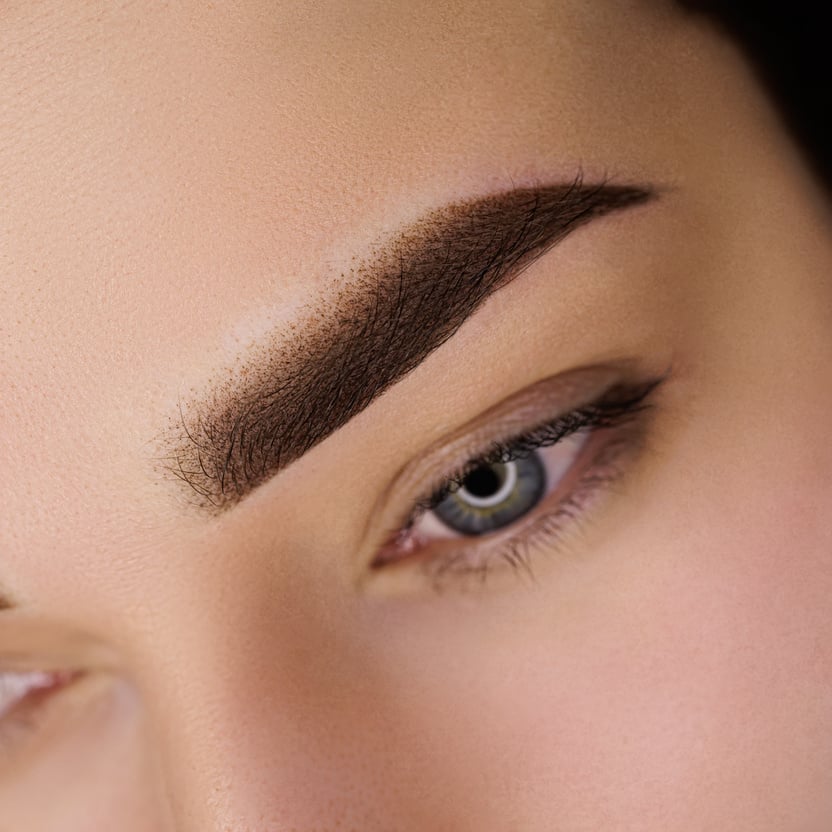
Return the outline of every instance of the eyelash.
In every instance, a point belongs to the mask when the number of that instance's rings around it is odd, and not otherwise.
[[[578,520],[588,501],[602,487],[611,485],[622,472],[619,463],[623,454],[637,444],[644,431],[635,430],[616,436],[597,448],[572,489],[547,511],[530,513],[531,520],[521,520],[479,539],[499,537],[516,525],[521,527],[522,531],[510,535],[497,549],[484,557],[470,557],[470,551],[486,547],[471,543],[444,554],[420,558],[421,569],[432,581],[436,589],[440,589],[442,579],[475,575],[483,582],[497,562],[532,576],[531,555],[538,545],[555,542],[561,537],[566,522]],[[418,519],[435,508],[450,494],[462,486],[465,479],[475,468],[517,460],[542,448],[554,446],[571,435],[584,431],[611,430],[636,423],[651,406],[649,399],[666,378],[666,374],[659,378],[635,385],[618,385],[608,390],[594,402],[558,416],[506,441],[492,441],[487,450],[471,457],[466,463],[445,477],[440,486],[418,500],[407,520],[383,551],[396,547],[419,553],[421,547],[413,548],[407,539]],[[376,561],[376,569],[386,565]],[[549,499],[545,496],[541,502],[544,506]]]

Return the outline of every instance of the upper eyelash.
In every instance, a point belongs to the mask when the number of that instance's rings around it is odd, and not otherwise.
[[[616,467],[618,455],[626,443],[614,441],[603,450],[606,471],[584,473],[575,490],[559,502],[556,507],[537,518],[523,535],[512,537],[486,559],[473,566],[468,564],[464,551],[449,557],[427,559],[421,563],[423,571],[429,578],[437,591],[441,589],[441,581],[447,574],[454,573],[461,575],[477,574],[483,582],[491,570],[493,560],[503,560],[516,570],[522,569],[525,573],[534,578],[530,553],[535,544],[535,538],[558,536],[562,531],[561,521],[565,517],[575,519],[581,515],[583,495],[586,491],[614,481],[621,473]]]
[[[486,451],[470,459],[445,478],[442,485],[417,502],[415,508],[404,527],[408,530],[422,514],[432,510],[450,494],[462,487],[465,478],[478,467],[513,461],[544,447],[552,446],[578,431],[590,428],[597,429],[616,426],[648,408],[647,398],[663,381],[666,376],[635,386],[618,386],[606,392],[600,400],[560,415],[507,441],[493,441]]]

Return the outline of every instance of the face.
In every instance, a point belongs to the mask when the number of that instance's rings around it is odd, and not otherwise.
[[[2,14],[0,373],[0,490],[0,815],[8,829],[203,832],[207,830],[732,830],[820,832],[832,823],[832,447],[826,438],[832,399],[832,253],[827,202],[735,46],[670,4],[496,1],[446,4],[273,4],[246,0],[231,4],[8,3]]]

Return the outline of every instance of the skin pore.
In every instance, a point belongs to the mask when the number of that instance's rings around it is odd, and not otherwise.
[[[560,1],[437,4],[106,3],[7,2],[0,10],[0,455],[3,468],[0,573],[0,829],[148,832],[276,830],[476,830],[825,832],[832,821],[832,525],[832,447],[825,437],[832,400],[832,262],[828,202],[734,44],[672,4]],[[494,448],[513,453],[521,436],[546,472],[546,492],[532,509],[488,535],[457,536],[435,517],[431,496]],[[406,294],[412,335],[386,326],[413,276],[421,292],[449,291],[426,321],[417,290]],[[342,345],[320,386],[315,375],[333,343]],[[397,355],[405,374],[380,369]]]

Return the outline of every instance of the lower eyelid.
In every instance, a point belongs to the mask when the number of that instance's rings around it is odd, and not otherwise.
[[[629,472],[631,466],[641,454],[647,430],[647,421],[639,419],[629,421],[615,428],[607,427],[597,429],[591,433],[583,462],[578,462],[564,480],[560,489],[556,488],[523,520],[496,533],[479,538],[465,538],[461,546],[458,539],[426,547],[424,554],[417,550],[414,558],[423,577],[439,593],[448,585],[465,587],[469,578],[480,588],[494,571],[534,578],[534,561],[539,555],[559,554],[570,535],[585,528],[584,519],[591,519],[591,513]]]
[[[492,531],[468,535],[445,529],[441,520],[433,518],[425,530],[431,532],[430,539],[419,539],[415,532],[424,512],[398,531],[392,533],[371,564],[387,591],[407,590],[413,567],[439,589],[440,578],[472,573],[481,578],[495,565],[521,566],[530,573],[528,560],[534,550],[545,547],[548,552],[558,553],[570,535],[585,528],[584,515],[593,520],[597,502],[604,502],[607,491],[615,492],[618,481],[625,477],[647,446],[657,408],[654,394],[671,375],[668,369],[661,376],[629,385],[615,386],[612,395],[583,410],[581,420],[589,408],[597,408],[585,424],[563,440],[543,441],[537,447],[545,449],[580,440],[580,453],[567,455],[568,461],[561,460],[553,477],[554,487],[546,486],[546,495],[527,514]],[[536,430],[521,440],[520,447],[535,447],[529,443],[534,436],[546,436],[546,432]],[[560,423],[568,425],[571,414],[567,414]],[[559,425],[556,419],[547,428]]]
[[[596,497],[603,497],[604,486],[611,486],[625,473],[622,466],[629,451],[637,452],[638,444],[621,438],[607,437],[607,442],[596,450],[591,459],[574,477],[574,482],[560,499],[547,499],[521,523],[506,528],[505,532],[491,535],[491,545],[476,544],[458,547],[442,554],[430,555],[420,559],[421,571],[437,591],[441,590],[444,581],[474,576],[481,584],[491,572],[509,566],[514,570],[533,577],[531,558],[539,547],[556,547],[571,530],[569,524],[582,518],[583,514],[592,508],[591,503]]]

